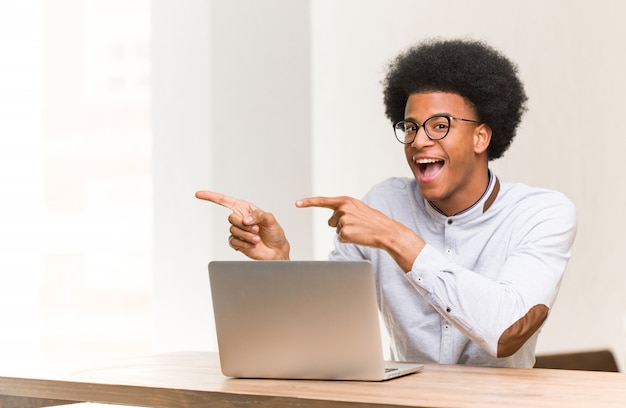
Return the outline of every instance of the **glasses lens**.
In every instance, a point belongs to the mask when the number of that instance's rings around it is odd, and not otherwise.
[[[428,119],[424,124],[425,129],[430,138],[434,140],[442,139],[448,134],[450,126],[450,118],[443,116],[435,116]]]
[[[417,127],[413,122],[399,121],[394,127],[395,135],[398,141],[404,144],[408,144],[412,143],[415,137],[417,131]]]

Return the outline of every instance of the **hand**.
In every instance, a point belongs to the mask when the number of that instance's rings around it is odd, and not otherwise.
[[[425,245],[424,241],[414,232],[402,224],[392,219],[381,212],[370,207],[361,201],[350,197],[313,197],[301,199],[295,203],[298,208],[317,207],[327,208],[334,211],[327,224],[336,229],[338,240],[343,243],[348,243],[382,249],[388,252],[405,272],[411,270],[413,263]]]
[[[229,243],[232,248],[241,252],[252,259],[263,260],[281,259],[285,260],[289,259],[290,246],[282,228],[271,213],[265,212],[246,201],[233,198],[220,193],[209,191],[199,191],[194,195],[199,199],[209,201],[231,209],[233,213],[227,218],[231,225],[230,230]]]

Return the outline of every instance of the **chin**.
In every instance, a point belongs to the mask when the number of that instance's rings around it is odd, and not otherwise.
[[[447,194],[439,189],[433,186],[421,184],[418,180],[418,186],[420,190],[422,197],[436,205],[436,203],[446,198]]]

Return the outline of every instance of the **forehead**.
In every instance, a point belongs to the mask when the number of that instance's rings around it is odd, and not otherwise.
[[[410,95],[407,101],[405,109],[405,118],[419,119],[424,120],[433,115],[440,114],[448,114],[454,116],[471,115],[475,112],[469,101],[459,94],[442,92],[418,92]]]

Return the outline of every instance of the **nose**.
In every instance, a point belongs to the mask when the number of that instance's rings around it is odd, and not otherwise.
[[[420,126],[417,131],[417,132],[416,136],[414,140],[411,144],[411,146],[415,148],[420,149],[426,146],[430,146],[434,144],[434,141],[430,139],[427,135],[424,127]]]

